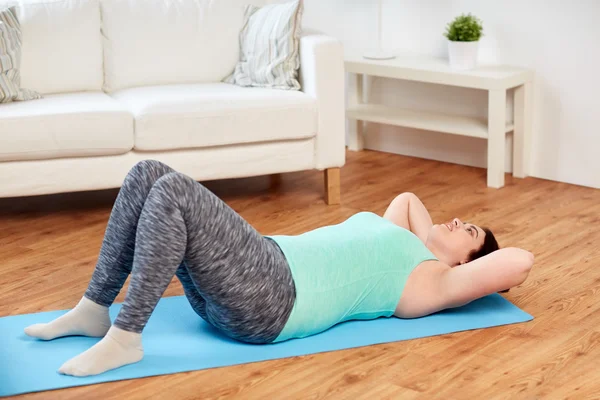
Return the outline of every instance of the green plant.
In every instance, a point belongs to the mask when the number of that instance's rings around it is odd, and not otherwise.
[[[470,14],[467,15],[463,14],[454,19],[452,22],[447,25],[445,34],[443,35],[452,41],[469,42],[474,41],[478,41],[483,34],[482,21],[476,17]]]

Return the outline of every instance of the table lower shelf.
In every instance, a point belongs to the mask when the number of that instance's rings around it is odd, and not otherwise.
[[[405,109],[400,109],[377,104],[363,104],[346,109],[346,117],[350,119],[387,124],[426,130],[487,139],[488,135],[487,121],[477,118],[451,115],[438,113]],[[513,123],[507,123],[506,128],[506,132],[511,132],[514,128]]]

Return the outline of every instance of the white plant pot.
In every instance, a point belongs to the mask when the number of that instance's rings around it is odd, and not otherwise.
[[[450,41],[449,39],[448,44],[450,67],[459,70],[468,70],[473,68],[477,65],[478,45],[478,41],[468,42]]]

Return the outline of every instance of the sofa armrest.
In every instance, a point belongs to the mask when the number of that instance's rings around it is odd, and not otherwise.
[[[334,38],[315,31],[304,31],[300,40],[300,69],[299,78],[302,91],[316,99],[318,110],[318,129],[316,139],[315,156],[316,168],[321,170],[329,168],[344,166],[345,159],[345,78],[342,43]]]

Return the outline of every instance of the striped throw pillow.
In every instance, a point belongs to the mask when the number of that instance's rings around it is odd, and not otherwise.
[[[20,88],[20,70],[19,72],[21,57],[21,32],[20,25],[16,17],[16,13],[13,7],[8,9],[0,10],[0,103],[5,103],[13,101],[22,101],[42,98],[37,92]]]
[[[301,21],[303,10],[303,0],[296,0],[290,2],[259,7],[248,5],[245,11],[245,22],[240,34],[240,59],[235,68],[234,72],[223,81],[225,82],[247,87],[258,87],[278,89],[299,90],[298,71],[300,66],[299,53],[299,44],[301,29]]]

